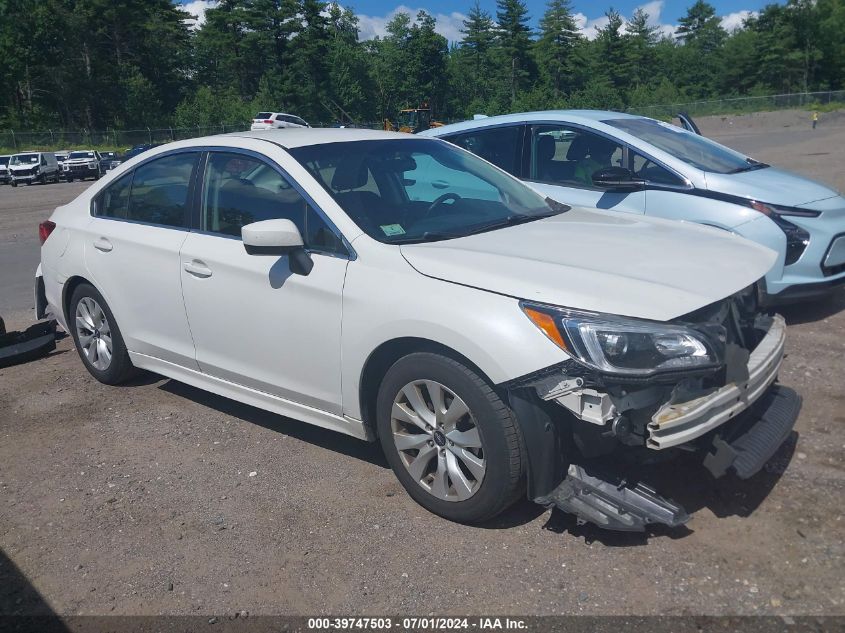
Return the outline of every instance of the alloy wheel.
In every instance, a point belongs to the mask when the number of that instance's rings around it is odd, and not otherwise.
[[[414,480],[425,490],[439,499],[450,501],[465,501],[474,495],[480,487],[486,470],[486,462],[479,429],[469,408],[463,400],[443,384],[430,380],[417,380],[405,385],[394,398],[391,415],[391,428],[393,441],[401,460]]]
[[[76,333],[80,348],[88,361],[95,368],[102,371],[106,371],[111,363],[112,355],[112,341],[110,327],[104,311],[95,299],[88,297],[83,297],[78,303],[76,309]]]

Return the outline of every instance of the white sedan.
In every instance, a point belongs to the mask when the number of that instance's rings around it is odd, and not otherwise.
[[[444,141],[376,131],[319,129],[243,133],[182,141],[155,148],[117,167],[41,225],[42,259],[36,286],[38,313],[51,312],[72,336],[85,368],[104,384],[120,384],[137,369],[148,370],[245,403],[369,441],[380,441],[394,472],[411,496],[429,510],[455,521],[484,521],[523,495],[611,529],[640,529],[651,521],[675,526],[688,518],[682,507],[641,485],[620,486],[620,472],[593,469],[594,457],[621,452],[636,460],[675,447],[708,451],[711,470],[753,475],[789,433],[797,412],[797,396],[774,384],[783,353],[783,320],[758,313],[747,290],[773,265],[775,253],[742,239],[710,228],[570,207],[545,199],[500,169]]]

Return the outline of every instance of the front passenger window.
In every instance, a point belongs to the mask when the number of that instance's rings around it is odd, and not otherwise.
[[[636,152],[632,152],[632,167],[635,174],[644,180],[649,183],[670,185],[675,186],[682,186],[685,184],[683,180],[671,172],[667,169]]]
[[[215,152],[209,155],[205,172],[202,207],[201,229],[205,231],[240,237],[242,227],[251,223],[271,219],[289,219],[296,225],[302,235],[305,246],[312,250],[346,254],[346,250],[338,236],[295,188],[275,169],[263,161],[236,153]]]
[[[578,187],[593,188],[592,177],[594,172],[604,168],[622,166],[623,150],[621,144],[605,137],[579,128],[557,125],[542,125],[533,127],[531,145],[531,162],[530,179],[538,181]]]

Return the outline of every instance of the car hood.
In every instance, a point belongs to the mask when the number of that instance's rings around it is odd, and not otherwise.
[[[577,309],[665,321],[678,317],[733,294],[763,277],[776,260],[775,252],[727,232],[697,225],[580,208],[574,208],[564,214],[524,224],[451,240],[401,246],[401,252],[411,266],[424,275],[522,299]]]
[[[30,163],[32,164],[16,165],[10,165],[9,168],[11,171],[28,170],[39,166],[39,163]]]
[[[813,202],[830,198],[839,195],[836,191],[822,184],[801,176],[777,168],[770,167],[736,174],[718,174],[709,172],[705,173],[707,189],[719,192],[770,203],[791,206],[807,205]]]

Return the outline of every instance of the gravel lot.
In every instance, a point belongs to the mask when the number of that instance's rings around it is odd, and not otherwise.
[[[789,321],[789,353],[780,379],[805,397],[795,435],[759,475],[745,483],[732,478],[716,481],[691,460],[650,471],[650,481],[695,514],[687,529],[628,535],[578,527],[567,516],[524,502],[486,527],[467,527],[446,522],[414,505],[394,478],[377,447],[213,396],[178,383],[149,375],[123,388],[104,387],[87,375],[68,338],[46,359],[0,370],[0,614],[230,614],[244,610],[252,614],[845,614],[845,523],[843,513],[845,427],[845,292],[829,300],[784,311]],[[845,190],[845,116],[823,115],[818,131],[811,132],[807,113],[777,113],[701,121],[703,131],[764,161],[799,171]],[[37,223],[88,185],[78,183],[0,189],[0,312],[12,327],[30,323],[32,273],[37,262]]]

